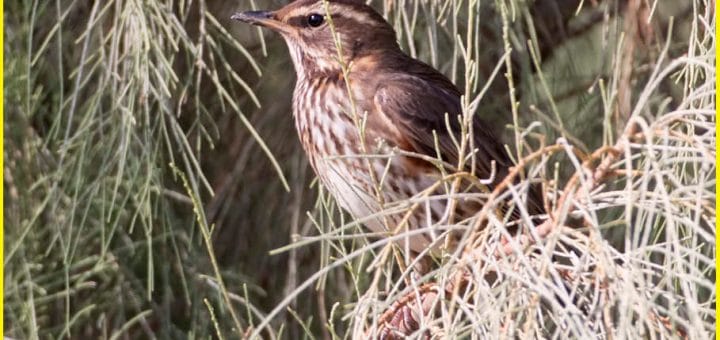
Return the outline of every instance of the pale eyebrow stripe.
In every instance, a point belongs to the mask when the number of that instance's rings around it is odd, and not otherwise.
[[[364,12],[359,13],[352,10],[352,6],[344,4],[331,3],[329,7],[331,17],[336,18],[344,18],[355,21],[360,24],[371,26],[377,26],[377,22],[374,20]],[[296,8],[286,14],[287,20],[293,19],[297,17],[303,17],[308,14],[315,12],[325,15],[326,13],[325,9],[321,2],[317,2],[310,6]]]
[[[307,6],[295,8],[291,11],[286,14],[286,17],[291,18],[293,18],[299,16],[304,16],[314,10],[320,13],[324,14],[324,7],[323,7],[321,2],[316,2],[311,6]]]
[[[377,26],[377,22],[364,12],[359,12],[353,11],[353,7],[348,5],[342,4],[330,4],[330,8],[331,16],[335,16],[342,17],[353,20],[360,24],[371,26]],[[336,13],[338,14],[331,14]]]

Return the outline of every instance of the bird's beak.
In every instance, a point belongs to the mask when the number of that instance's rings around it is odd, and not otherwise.
[[[239,12],[232,15],[230,19],[236,20],[255,25],[266,27],[275,31],[282,32],[286,32],[290,26],[277,19],[275,12],[271,11],[246,11],[244,12]]]

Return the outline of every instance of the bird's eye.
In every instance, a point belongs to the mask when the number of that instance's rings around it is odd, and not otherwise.
[[[324,21],[324,16],[316,13],[312,13],[314,14],[310,14],[307,18],[307,23],[312,27],[317,27],[321,25]]]

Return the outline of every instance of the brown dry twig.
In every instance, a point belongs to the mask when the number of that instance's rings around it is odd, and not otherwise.
[[[549,218],[534,228],[535,232],[541,241],[561,224],[561,216],[566,216],[578,209],[577,205],[571,206],[567,212],[562,212],[564,203],[571,198],[577,199],[599,185],[614,172],[610,169],[629,142],[642,136],[636,133],[637,127],[631,123],[625,130],[624,136],[613,146],[606,146],[599,149],[589,156],[579,155],[583,160],[580,171],[570,178],[556,204],[549,214]],[[385,339],[391,339],[399,335],[408,335],[419,329],[418,315],[430,315],[433,302],[437,300],[439,291],[444,291],[445,295],[452,296],[456,295],[462,287],[467,287],[469,280],[464,269],[460,269],[454,280],[441,289],[437,283],[427,283],[401,297],[378,319],[380,338]],[[528,165],[538,158],[567,149],[563,143],[557,143],[543,148],[530,154],[518,162],[516,166],[512,168],[504,180],[493,190],[487,202],[491,202],[501,194]],[[517,248],[517,244],[523,250],[532,245],[535,239],[526,235],[519,235],[513,240],[505,239],[501,240],[503,246],[495,256],[511,255]],[[474,255],[474,250],[480,248],[477,243],[480,239],[476,236],[463,251],[465,261],[459,263],[480,263],[482,256]],[[486,216],[492,204],[487,203],[480,212],[475,226],[479,225]],[[586,190],[581,190],[581,171],[591,174],[586,182]],[[592,171],[592,165],[601,159],[599,165]],[[473,226],[472,231],[480,230]]]

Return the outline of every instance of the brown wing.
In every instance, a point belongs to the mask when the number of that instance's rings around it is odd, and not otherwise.
[[[461,134],[460,124],[457,115],[462,113],[459,93],[452,83],[434,70],[432,74],[411,75],[405,74],[391,74],[386,76],[378,87],[374,97],[374,103],[378,112],[393,123],[399,134],[408,141],[413,151],[433,157],[437,157],[437,148],[443,160],[454,165],[458,163],[458,148],[452,140],[451,133],[458,141]],[[508,173],[508,169],[512,164],[501,142],[481,119],[476,116],[473,121],[473,140],[476,151],[475,158],[476,175],[480,178],[490,178],[492,169],[491,161],[495,161],[494,185],[504,179]],[[530,189],[527,206],[531,215],[542,214],[544,210],[538,185],[533,185]],[[436,148],[433,131],[438,135],[438,147]],[[448,113],[450,124],[446,124],[445,117]],[[518,217],[516,209],[512,216]]]
[[[386,76],[378,87],[374,97],[375,108],[396,126],[399,132],[411,145],[413,151],[433,157],[438,156],[433,135],[433,130],[437,134],[439,151],[443,160],[454,165],[458,163],[458,147],[452,142],[451,134],[459,141],[461,131],[458,116],[461,112],[460,94],[454,87],[448,88],[447,83],[426,80],[421,77],[407,74],[393,74]],[[499,139],[495,137],[484,122],[476,117],[473,122],[473,135],[474,147],[478,150],[475,156],[477,176],[485,179],[491,175],[491,159],[496,161],[496,179],[502,179],[511,164]],[[450,122],[449,127],[445,119],[447,113]]]

